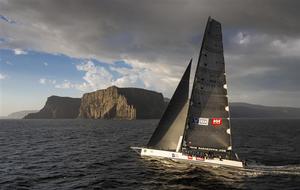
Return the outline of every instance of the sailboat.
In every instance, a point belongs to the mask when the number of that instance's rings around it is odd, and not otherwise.
[[[244,164],[232,150],[232,146],[230,124],[230,119],[227,89],[222,38],[221,23],[209,17],[207,22],[197,65],[192,89],[190,99],[189,96],[189,83],[192,60],[191,59],[166,109],[146,147],[130,147],[138,152],[143,157],[153,157],[166,158],[178,161],[189,162],[195,164],[219,165],[233,167],[244,167]]]

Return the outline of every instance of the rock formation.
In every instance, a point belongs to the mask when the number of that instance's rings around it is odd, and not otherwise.
[[[82,99],[76,98],[53,96],[49,97],[44,107],[36,113],[30,113],[23,118],[28,119],[52,119],[75,118],[106,119],[159,119],[162,115],[168,103],[168,99],[164,99],[163,94],[152,91],[136,88],[120,88],[113,86],[106,89],[84,94]],[[230,112],[232,118],[299,118],[300,112],[300,108],[276,107],[262,106],[243,103],[230,103]],[[2,119],[8,119],[8,117],[3,118]]]
[[[95,119],[104,118],[111,119],[109,118],[122,119],[145,119],[160,118],[164,110],[165,106],[163,95],[160,93],[143,89],[135,88],[119,88],[115,86],[112,86],[106,89],[84,94],[82,98],[79,115],[80,118],[90,118]]]
[[[35,113],[39,111],[37,110],[21,110],[23,111],[19,111],[11,113],[5,118],[10,119],[21,119],[25,117],[27,115],[31,113]]]
[[[31,113],[25,116],[24,119],[52,119],[73,118],[77,118],[79,111],[80,103],[81,99],[79,98],[62,97],[56,96],[49,96],[45,105],[39,112],[35,113]]]

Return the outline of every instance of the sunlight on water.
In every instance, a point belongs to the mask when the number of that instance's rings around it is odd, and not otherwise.
[[[297,189],[300,185],[300,180],[299,145],[300,128],[294,126],[295,120],[248,120],[232,120],[232,129],[234,150],[238,153],[240,158],[247,161],[248,165],[245,169],[237,168],[228,168],[221,166],[199,166],[176,162],[166,159],[143,159],[128,147],[133,146],[141,146],[146,144],[156,125],[158,120],[120,121],[90,120],[0,120],[0,189],[8,190],[13,189],[114,189],[241,189]]]

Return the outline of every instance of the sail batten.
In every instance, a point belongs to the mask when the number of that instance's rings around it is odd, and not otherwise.
[[[200,52],[193,85],[188,114],[188,120],[184,137],[184,146],[198,149],[216,151],[226,151],[231,149],[231,143],[230,128],[229,112],[226,80],[224,59],[222,39],[221,24],[213,19],[209,18],[206,27]]]
[[[191,60],[178,85],[169,103],[167,108],[162,117],[156,129],[153,134],[148,143],[148,147],[157,149],[166,150],[178,150],[178,142],[181,141],[185,128],[188,109],[189,103],[188,101],[189,97],[189,84],[190,72],[192,60]]]

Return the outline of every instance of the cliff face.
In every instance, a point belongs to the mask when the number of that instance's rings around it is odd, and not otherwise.
[[[24,119],[50,119],[71,118],[75,118],[78,116],[81,99],[79,98],[62,97],[56,96],[49,96],[45,105],[39,112],[35,113],[31,113],[25,116]]]
[[[133,88],[118,88],[113,86],[106,89],[84,94],[82,98],[75,98],[52,96],[48,98],[44,107],[39,111],[35,113],[30,113],[23,118],[26,119],[52,119],[75,118],[79,117],[83,118],[100,119],[100,118],[109,119],[159,119],[162,115],[168,103],[168,99],[164,99],[162,94],[156,92],[143,89]],[[300,112],[300,108],[278,107],[274,107],[255,105],[243,103],[230,103],[230,111],[232,119],[233,118],[299,118]],[[9,117],[2,117],[1,119],[9,119]]]
[[[90,118],[95,119],[104,118],[111,119],[109,118],[124,119],[143,119],[160,118],[164,110],[165,105],[164,103],[163,94],[143,89],[133,88],[120,88],[113,86],[106,89],[84,94],[82,98],[79,114],[79,117],[84,118]]]

